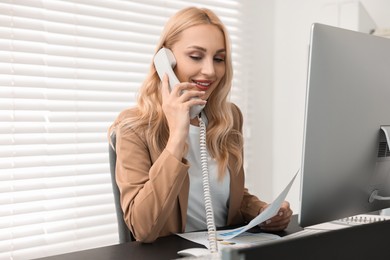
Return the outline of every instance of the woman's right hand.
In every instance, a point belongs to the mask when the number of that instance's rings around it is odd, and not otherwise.
[[[177,84],[171,92],[169,88],[169,80],[167,75],[164,75],[162,82],[162,108],[166,117],[170,133],[170,134],[166,148],[170,153],[180,160],[183,156],[185,143],[188,135],[190,122],[189,113],[191,106],[196,105],[205,105],[207,101],[193,97],[201,97],[204,93],[203,91],[189,90],[195,87],[194,83],[185,82]]]

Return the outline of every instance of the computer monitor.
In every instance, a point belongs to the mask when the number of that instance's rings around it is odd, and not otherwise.
[[[299,223],[304,227],[362,213],[366,213],[390,207],[389,197],[379,201],[374,195],[390,197],[390,154],[389,150],[390,120],[390,39],[320,24],[313,24],[311,34],[307,86],[303,149],[301,171],[301,185]]]

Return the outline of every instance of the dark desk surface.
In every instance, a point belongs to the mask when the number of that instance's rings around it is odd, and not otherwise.
[[[159,259],[159,260],[180,258],[179,257],[176,252],[186,248],[199,247],[204,247],[200,245],[187,240],[173,234],[172,236],[164,237],[157,239],[154,243],[148,244],[137,242],[132,242],[98,248],[76,252],[54,256],[43,258],[41,259],[52,260],[59,260],[80,259],[87,260],[91,259],[98,260],[106,260],[110,259],[119,260],[124,259],[128,260],[131,259],[154,260]],[[297,215],[294,215],[290,224],[286,230],[275,234],[282,236],[296,232],[302,229],[298,224],[297,219]]]
[[[302,236],[292,237],[288,239],[278,239],[256,246],[232,250],[229,259],[243,259],[247,260],[270,259],[296,259],[335,260],[354,259],[359,260],[376,259],[380,260],[390,259],[389,240],[390,220],[369,223],[362,225],[353,225],[346,228],[338,229],[325,232],[316,232],[306,236]]]

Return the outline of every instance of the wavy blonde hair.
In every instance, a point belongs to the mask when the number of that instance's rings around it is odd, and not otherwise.
[[[210,155],[217,160],[219,166],[218,169],[219,179],[222,179],[228,166],[229,156],[233,156],[235,160],[234,170],[238,171],[242,165],[242,153],[243,141],[241,133],[241,129],[234,129],[233,124],[234,120],[232,112],[232,105],[228,101],[228,96],[230,92],[233,74],[231,52],[231,45],[227,30],[219,18],[210,9],[192,7],[188,7],[179,11],[168,20],[156,48],[155,53],[162,47],[171,48],[181,38],[181,32],[192,26],[207,24],[216,25],[222,32],[225,39],[226,56],[225,59],[225,74],[216,88],[209,97],[204,111],[208,119],[207,134],[207,147]],[[162,109],[161,86],[161,82],[153,64],[151,64],[149,72],[140,89],[137,101],[137,106],[132,108],[134,117],[128,117],[119,124],[121,130],[130,130],[140,133],[145,133],[145,137],[150,148],[161,154],[167,143],[169,135],[169,129]]]

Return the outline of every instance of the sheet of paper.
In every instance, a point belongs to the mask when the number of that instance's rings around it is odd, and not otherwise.
[[[298,170],[289,183],[285,188],[279,195],[266,209],[250,222],[245,226],[240,227],[234,229],[226,230],[218,234],[218,238],[220,238],[226,240],[231,239],[240,234],[258,225],[272,217],[276,215],[287,195],[295,179],[298,174],[299,170]]]
[[[254,233],[244,232],[259,224],[276,215],[287,195],[295,179],[298,174],[299,170],[298,170],[284,190],[281,193],[267,208],[249,223],[245,226],[234,229],[217,231],[218,243],[220,247],[235,245],[236,246],[245,246],[250,245],[254,243],[258,243],[280,238],[279,236],[273,234],[265,233]],[[208,234],[207,231],[202,232],[192,232],[176,234],[183,238],[205,246],[209,248]]]
[[[241,247],[247,247],[264,243],[273,240],[282,238],[279,236],[274,234],[266,233],[253,233],[245,232],[231,239],[227,240],[218,239],[218,249],[226,247],[232,247],[236,248]],[[201,232],[193,232],[177,234],[179,236],[183,238],[199,244],[203,245],[209,249],[209,244],[207,231],[203,231]],[[217,231],[217,235],[222,232],[223,231]]]

